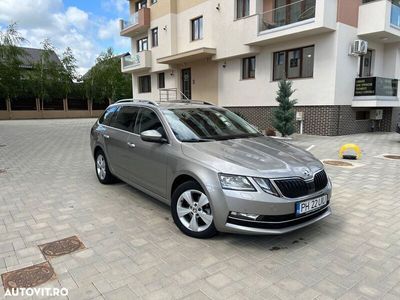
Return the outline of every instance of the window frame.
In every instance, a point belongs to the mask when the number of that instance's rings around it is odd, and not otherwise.
[[[106,126],[108,126],[114,129],[121,130],[126,132],[133,133],[134,128],[137,121],[138,115],[139,115],[140,107],[129,105],[125,105],[123,106],[119,106],[116,111],[117,112],[114,112],[109,124]],[[112,122],[116,122],[117,119],[122,110],[124,110],[125,109],[134,109],[136,110],[136,114],[134,119],[132,119],[128,128],[121,128],[117,127],[114,125],[112,125]]]
[[[136,0],[135,3],[135,12],[137,12],[142,9],[145,8],[147,8],[147,0]]]
[[[168,141],[165,143],[169,143],[169,139],[168,134],[166,130],[166,126],[164,124],[162,119],[155,110],[149,107],[141,107],[139,111],[138,112],[135,123],[132,129],[132,133],[138,135],[140,135],[142,131],[141,130],[141,125],[140,123],[143,112],[147,110],[152,112],[155,114],[159,121],[163,129],[163,131],[165,134],[164,138]]]
[[[159,45],[159,34],[158,27],[153,27],[155,28],[151,29],[151,38],[152,48],[160,46]]]
[[[158,89],[164,89],[165,87],[165,72],[159,72],[161,73],[157,73],[157,85]],[[161,84],[160,76],[162,77],[162,81],[163,85],[161,86],[160,82]]]
[[[138,77],[138,93],[140,94],[151,93],[152,89],[151,75],[143,75]],[[143,86],[141,80],[145,78],[149,78],[149,84],[148,82],[149,89],[148,91],[143,90]]]
[[[149,49],[149,45],[148,36],[141,38],[136,41],[137,50],[138,54],[139,52],[148,51]],[[146,41],[146,49],[144,49],[143,44],[144,46],[143,41]]]
[[[191,40],[192,42],[200,40],[202,40],[204,36],[204,20],[203,16],[198,16],[198,17],[191,19]],[[197,33],[195,27],[196,22],[200,22],[198,24],[198,28]],[[194,38],[196,37],[196,33],[199,35],[198,36],[198,38]]]
[[[273,52],[272,64],[273,68],[272,77],[272,81],[279,81],[285,78],[281,78],[277,79],[275,78],[276,72],[276,55],[280,54],[281,53],[285,53],[284,65],[286,79],[291,79],[289,80],[298,79],[302,79],[313,78],[314,76],[315,53],[315,45],[308,45],[306,46],[305,46],[289,49],[278,51]],[[299,58],[300,64],[300,68],[299,72],[300,76],[296,77],[290,77],[288,76],[289,56],[289,52],[292,52],[297,50],[301,51],[300,52],[300,56]],[[310,48],[313,47],[313,54],[314,52],[313,59],[313,64],[312,75],[310,76],[302,76],[303,70],[303,53],[304,49],[309,48]]]
[[[236,17],[237,21],[239,19],[245,18],[249,16],[250,16],[250,0],[236,0]],[[241,7],[242,13],[242,15],[239,15],[239,7]],[[239,3],[240,2],[242,3]],[[239,5],[240,4],[242,5]]]
[[[252,56],[248,57],[242,58],[241,65],[241,80],[246,80],[255,79],[256,77],[256,56]],[[250,76],[251,72],[250,65],[251,67],[251,63],[250,63],[253,58],[254,60],[254,76]],[[247,63],[247,74],[246,74],[245,70]]]

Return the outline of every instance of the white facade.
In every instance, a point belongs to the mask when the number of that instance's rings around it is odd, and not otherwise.
[[[277,13],[274,0],[249,0],[249,13],[245,18],[236,19],[237,0],[158,0],[158,4],[148,5],[150,12],[150,22],[148,30],[132,35],[132,55],[137,53],[137,40],[147,36],[151,55],[151,62],[147,69],[132,70],[123,67],[123,71],[132,73],[133,89],[133,97],[143,99],[159,99],[160,93],[157,84],[158,72],[165,72],[165,88],[176,88],[183,91],[182,69],[191,68],[191,98],[199,98],[212,101],[227,107],[244,107],[277,106],[275,100],[278,83],[273,80],[274,64],[274,52],[314,45],[313,77],[293,79],[293,86],[296,90],[294,96],[298,101],[298,106],[346,106],[371,108],[372,107],[400,107],[399,97],[381,95],[354,97],[355,81],[360,71],[360,58],[350,54],[350,47],[355,40],[360,39],[368,42],[368,49],[372,51],[372,60],[367,62],[363,59],[363,64],[372,64],[367,77],[384,77],[390,79],[400,79],[400,28],[392,24],[397,22],[393,4],[387,0],[378,0],[363,4],[361,0],[316,0],[310,15],[298,21],[274,28],[265,28],[265,20]],[[242,79],[242,58],[256,56],[255,79]],[[202,40],[191,41],[191,19],[203,16]],[[139,93],[138,76],[151,75],[151,92]],[[158,27],[158,47],[151,47],[151,29]],[[163,5],[163,13],[157,7]],[[131,0],[131,7],[135,1]]]

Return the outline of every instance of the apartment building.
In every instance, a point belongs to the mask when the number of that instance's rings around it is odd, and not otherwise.
[[[397,87],[400,74],[400,0],[170,0],[130,0],[130,20],[120,20],[120,35],[131,39],[132,52],[121,59],[121,71],[132,74],[133,97],[139,99],[162,99],[179,97],[206,100],[240,113],[262,130],[272,126],[272,111],[277,104],[275,100],[279,80],[285,77],[291,79],[296,90],[298,127],[305,133],[323,135],[339,135],[374,131],[390,131],[399,112],[400,103]],[[355,51],[356,45],[361,46],[362,53]],[[355,44],[356,39],[364,42]]]

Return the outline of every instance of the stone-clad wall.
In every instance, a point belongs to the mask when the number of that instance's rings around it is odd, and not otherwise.
[[[304,114],[303,132],[306,134],[331,136],[361,133],[371,131],[372,120],[356,120],[356,110],[369,110],[368,108],[364,109],[355,109],[350,106],[296,106],[296,111],[302,111]],[[273,111],[275,107],[226,107],[229,109],[242,115],[251,123],[255,125],[261,130],[272,128],[273,118]],[[391,131],[392,108],[384,108],[383,116],[383,120],[375,124],[375,131]],[[297,122],[297,130],[299,133],[299,122]],[[377,127],[380,122],[380,128]]]

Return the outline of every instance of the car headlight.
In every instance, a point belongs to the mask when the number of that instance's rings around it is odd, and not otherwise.
[[[244,176],[235,175],[223,174],[219,174],[219,178],[221,185],[223,189],[235,190],[250,191],[255,191],[254,187],[248,179]]]
[[[253,178],[254,180],[260,187],[264,192],[277,196],[279,196],[277,192],[273,186],[270,180],[265,178]]]

